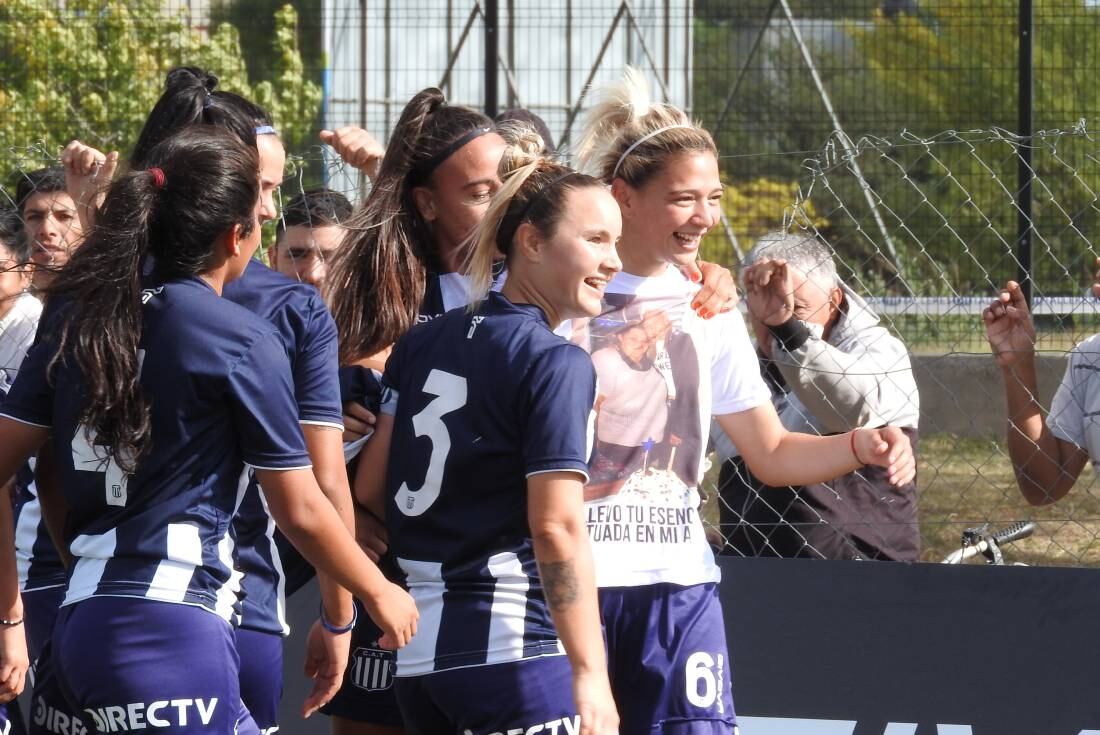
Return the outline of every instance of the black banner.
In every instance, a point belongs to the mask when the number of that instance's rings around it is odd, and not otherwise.
[[[722,595],[733,668],[733,691],[742,735],[1100,735],[1100,570],[765,559],[723,559]]]
[[[1100,570],[722,558],[722,595],[733,667],[733,687],[741,735],[1100,735]],[[293,597],[289,606],[295,633],[286,646],[286,681],[281,732],[327,734],[328,719],[319,715],[304,723],[297,712],[307,691],[301,672],[301,645],[318,608],[314,584]]]

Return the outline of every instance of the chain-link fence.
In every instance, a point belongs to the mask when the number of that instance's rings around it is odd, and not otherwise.
[[[6,180],[0,202],[15,198],[19,177],[56,161],[61,147],[74,137],[106,150],[128,150],[171,65],[193,63],[212,68],[224,83],[271,108],[291,154],[281,202],[325,183],[357,203],[363,190],[357,173],[316,143],[318,130],[354,123],[385,140],[407,97],[424,86],[441,85],[452,101],[484,108],[528,107],[543,117],[566,152],[586,108],[588,86],[616,78],[628,63],[645,71],[658,97],[687,108],[716,135],[726,187],[723,220],[706,241],[706,256],[734,267],[763,234],[781,227],[812,234],[829,245],[843,278],[909,350],[920,403],[920,472],[910,515],[903,520],[877,511],[897,501],[882,493],[842,512],[848,522],[871,528],[916,526],[920,559],[939,560],[958,546],[964,528],[1035,518],[1039,532],[1014,548],[1015,558],[1035,563],[1096,564],[1100,519],[1088,467],[1066,499],[1040,510],[1023,503],[1004,444],[1003,384],[986,341],[980,313],[999,286],[1027,266],[1039,331],[1040,401],[1048,406],[1071,346],[1100,327],[1091,296],[1098,186],[1097,151],[1089,125],[1100,113],[1093,77],[1099,69],[1100,9],[1090,2],[1039,0],[1030,9],[1031,31],[1021,34],[1022,1],[747,0],[743,2],[466,0],[362,3],[343,0],[301,0],[292,14],[270,0],[221,0],[212,2],[76,0],[66,3],[16,2],[0,7],[0,160]],[[706,515],[728,553],[789,553],[805,529],[830,525],[827,493],[809,504],[797,494],[718,493],[719,462],[713,462]],[[875,557],[851,544],[836,555]],[[725,543],[739,531],[750,531],[743,546]],[[1020,138],[1025,117],[1038,133]],[[1030,61],[1018,41],[1030,38]],[[810,542],[801,553],[823,556]]]

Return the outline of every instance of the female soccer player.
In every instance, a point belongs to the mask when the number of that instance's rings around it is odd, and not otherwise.
[[[710,135],[673,106],[650,104],[645,79],[632,70],[591,109],[579,151],[582,162],[608,184],[623,213],[623,235],[618,249],[624,269],[608,286],[601,314],[584,331],[591,352],[613,346],[625,327],[659,325],[644,360],[661,374],[670,401],[639,402],[633,426],[654,426],[655,436],[633,438],[631,447],[616,445],[613,456],[595,455],[593,485],[607,488],[587,506],[608,649],[610,676],[622,720],[621,733],[729,733],[734,723],[728,654],[717,588],[719,574],[700,519],[698,484],[703,476],[708,425],[713,414],[755,472],[765,473],[768,484],[784,485],[823,481],[872,463],[888,467],[891,481],[900,485],[914,476],[913,458],[905,436],[897,429],[861,430],[845,435],[820,437],[786,433],[772,408],[741,314],[732,311],[705,322],[688,307],[695,288],[674,266],[694,260],[703,236],[717,222],[722,189],[715,145]],[[781,340],[795,339],[801,325],[791,323],[776,331]],[[617,383],[617,375],[604,375],[608,361],[596,363],[600,385]],[[602,421],[626,422],[625,416],[599,416],[596,434],[606,436]],[[748,275],[749,288],[768,287]]]
[[[239,723],[255,727],[240,705],[237,654],[229,621],[236,599],[228,524],[243,497],[242,464],[250,465],[262,480],[273,516],[314,563],[362,597],[396,646],[404,645],[415,629],[416,612],[408,596],[388,583],[359,549],[317,487],[300,430],[286,350],[275,326],[220,297],[225,285],[241,275],[259,243],[260,192],[256,151],[231,134],[209,126],[181,130],[149,151],[146,170],[134,170],[110,187],[91,238],[56,282],[47,323],[4,404],[0,428],[0,476],[6,477],[51,434],[60,463],[69,515],[68,544],[75,563],[54,633],[54,669],[71,702],[101,730],[151,725],[172,732],[232,733]]]
[[[463,245],[487,211],[492,196],[501,186],[498,169],[506,142],[487,117],[464,107],[448,105],[439,89],[428,88],[415,95],[405,107],[393,133],[370,196],[348,228],[351,233],[331,265],[325,287],[340,336],[341,362],[381,370],[395,340],[411,327],[469,303],[473,289],[464,263],[466,252]],[[366,621],[354,633],[353,647],[359,654],[349,665],[349,680],[325,711],[333,715],[336,735],[392,735],[400,732],[400,719],[389,688],[390,677],[368,675],[375,670],[386,670],[386,654],[373,644],[378,633]],[[733,292],[726,270],[715,266],[705,266],[702,277],[708,282],[696,298],[700,312],[717,312]],[[347,440],[371,431],[354,406],[346,406]]]
[[[341,418],[335,326],[316,288],[289,280],[253,259],[243,274],[226,289],[223,296],[277,325],[289,352],[299,416],[316,479],[350,530],[353,523],[351,498],[341,447]],[[241,662],[242,697],[261,730],[276,728],[283,683],[283,637],[290,632],[285,619],[284,572],[281,556],[274,540],[275,528],[254,475],[233,523],[234,558],[243,596],[240,615],[235,619]],[[183,67],[168,73],[165,90],[151,112],[131,156],[131,166],[142,167],[153,146],[186,125],[209,124],[226,129],[259,152],[261,200],[259,218],[262,223],[278,216],[273,196],[283,177],[285,150],[266,111],[238,95],[218,90],[216,77],[197,68]],[[349,594],[321,575],[324,618],[310,630],[308,655],[316,682],[302,709],[307,715],[333,696],[340,685],[350,646],[350,630],[356,614]],[[64,155],[70,181],[91,183],[105,175],[91,164],[100,159],[108,167],[112,159],[74,141]],[[81,190],[73,195],[83,201],[93,199],[96,192]]]
[[[398,652],[396,691],[407,733],[526,732],[557,729],[587,733],[616,732],[617,720],[608,685],[583,510],[583,485],[587,475],[588,420],[594,396],[594,372],[587,354],[551,332],[552,324],[597,313],[604,286],[620,266],[614,248],[621,226],[614,201],[597,180],[512,148],[500,168],[509,173],[477,230],[470,272],[476,295],[489,295],[466,310],[455,310],[413,329],[397,343],[387,363],[384,380],[387,390],[375,435],[364,450],[355,484],[357,498],[375,513],[385,515],[393,552],[424,617],[418,646]],[[500,293],[489,293],[495,262],[503,256],[510,274]]]

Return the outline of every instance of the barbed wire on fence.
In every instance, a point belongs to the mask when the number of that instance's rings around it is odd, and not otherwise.
[[[920,468],[911,524],[917,524],[921,560],[940,560],[956,548],[964,528],[1035,518],[1040,532],[1019,544],[1018,558],[1044,564],[1100,564],[1100,506],[1089,469],[1064,501],[1046,508],[1032,509],[1022,500],[1004,443],[1003,388],[985,339],[980,314],[1003,282],[1017,273],[1015,178],[1019,145],[1031,146],[1037,203],[1032,223],[1036,238],[1034,311],[1040,322],[1039,345],[1043,370],[1040,399],[1047,406],[1064,369],[1065,355],[1079,340],[1100,329],[1100,303],[1086,293],[1096,252],[1093,242],[1100,223],[1100,156],[1093,132],[1083,122],[1063,129],[1044,130],[1026,141],[999,129],[954,131],[924,137],[905,131],[891,137],[862,137],[845,150],[829,142],[816,156],[802,156],[805,174],[786,213],[775,213],[787,229],[826,242],[842,275],[889,334],[909,347],[912,363],[831,372],[835,378],[854,380],[876,374],[885,381],[915,380],[920,407],[919,450]],[[809,506],[795,494],[759,493],[751,498],[774,520],[752,518],[744,496],[732,501],[719,485],[721,462],[715,461],[707,476],[705,516],[716,534],[712,540],[729,553],[740,553],[727,541],[739,532],[753,553],[781,554],[780,533],[803,539],[805,556],[824,556],[806,540],[832,523],[828,508]],[[365,195],[357,173],[321,145],[290,157],[280,197],[281,206],[320,183],[329,182],[356,204]],[[889,534],[891,522],[876,516],[875,509],[898,504],[897,498],[883,494],[848,512],[846,526],[855,536]],[[870,200],[879,208],[902,257],[911,259],[904,279],[898,277],[871,221]],[[24,168],[14,176],[57,162],[58,152],[38,143],[18,149]],[[731,223],[747,252],[757,239],[732,212]],[[800,502],[804,513],[795,524],[785,519]],[[852,157],[859,157],[862,182],[852,173]],[[851,555],[873,558],[857,545],[850,546]],[[834,503],[846,501],[842,491],[830,491]],[[13,193],[5,185],[0,203],[11,201]]]

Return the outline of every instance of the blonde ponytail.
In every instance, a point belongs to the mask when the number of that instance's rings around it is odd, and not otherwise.
[[[579,168],[609,183],[620,177],[633,187],[640,187],[661,169],[670,156],[692,151],[707,151],[717,156],[717,149],[710,134],[680,109],[668,104],[652,102],[647,81],[642,73],[636,69],[628,67],[622,79],[601,89],[594,105],[589,111],[576,152]]]

